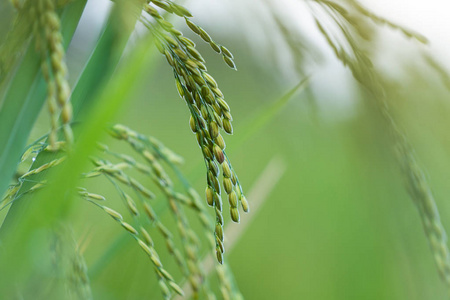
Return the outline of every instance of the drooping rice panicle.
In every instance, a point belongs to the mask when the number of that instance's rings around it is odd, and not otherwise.
[[[169,250],[177,259],[177,263],[183,267],[187,264],[187,268],[182,268],[194,292],[194,298],[198,297],[199,291],[205,278],[201,272],[201,267],[199,264],[197,252],[198,244],[198,239],[195,233],[190,226],[186,216],[182,208],[179,204],[180,203],[190,206],[194,206],[189,198],[175,191],[171,181],[167,181],[166,176],[161,177],[162,174],[166,174],[158,162],[157,169],[152,166],[156,161],[159,153],[151,153],[140,141],[132,141],[131,144],[136,151],[142,155],[152,167],[149,167],[136,162],[135,160],[128,156],[111,152],[104,146],[100,148],[106,152],[113,155],[134,167],[142,173],[150,177],[167,198],[169,202],[169,206],[175,216],[177,224],[177,228],[183,243],[185,256],[183,257],[179,251],[174,246],[173,242],[168,241],[166,245],[171,245]],[[148,216],[152,218],[152,222],[160,222],[154,219],[154,213],[148,213]],[[161,144],[155,144],[159,150],[164,150]],[[169,158],[173,158],[174,153],[170,153]],[[155,143],[154,138],[151,142]],[[149,157],[155,158],[149,160]],[[158,170],[156,173],[154,170]]]
[[[172,168],[177,174],[179,178],[183,183],[188,194],[191,198],[194,203],[198,203],[198,217],[202,225],[204,230],[204,234],[208,241],[208,243],[212,250],[214,251],[216,247],[216,242],[214,238],[211,233],[211,228],[214,224],[213,220],[211,220],[206,210],[203,206],[200,200],[200,197],[196,191],[191,187],[186,178],[179,171],[174,164],[169,164]],[[229,271],[223,272],[224,268],[228,270],[228,266],[225,261],[224,264],[215,269],[219,280],[222,296],[226,295],[230,295],[232,299],[240,299],[243,297],[235,284],[234,286],[235,279],[234,281],[233,274]],[[211,294],[209,299],[213,299],[215,295]]]
[[[359,1],[351,0],[351,4],[358,12],[372,20],[376,23],[380,25],[385,25],[394,30],[399,30],[405,37],[412,38],[424,44],[428,44],[428,39],[421,34],[408,29],[404,27],[394,23],[380,16],[375,14],[362,5]]]
[[[197,192],[195,191],[177,168],[175,163],[161,153],[159,153],[160,155],[165,161],[176,173],[178,177],[185,187],[187,194],[191,199],[191,201],[182,201],[182,203],[198,212],[198,217],[204,229],[205,235],[212,249],[214,250],[216,246],[216,241],[211,235],[211,229],[214,223],[210,219],[203,205]],[[232,299],[236,299],[241,298],[241,294],[233,284],[234,280],[232,275],[229,270],[227,271],[222,271],[228,269],[227,263],[224,263],[225,269],[221,269],[221,274],[218,274],[221,287],[221,291],[228,292]],[[130,130],[128,137],[135,137],[137,138],[149,147],[153,148],[157,153],[159,148],[155,146],[152,141],[153,139]],[[248,203],[244,196],[242,204],[248,209]],[[211,299],[214,298],[214,294],[209,294]]]
[[[450,251],[447,244],[447,236],[446,231],[441,222],[437,206],[433,194],[422,169],[417,162],[412,147],[410,146],[406,137],[397,124],[392,114],[386,93],[381,80],[371,61],[364,51],[360,49],[349,29],[352,25],[345,17],[341,16],[337,13],[334,13],[329,16],[340,32],[342,36],[333,38],[316,17],[316,23],[319,29],[335,52],[338,59],[351,70],[354,78],[365,88],[369,91],[376,103],[389,131],[393,149],[398,163],[401,168],[405,181],[405,186],[413,201],[419,211],[426,235],[435,259],[438,271],[442,279],[450,292]]]
[[[204,63],[204,61],[200,54],[195,48],[195,43],[185,37],[181,36],[181,32],[173,28],[173,25],[165,20],[154,6],[149,4],[153,4],[158,7],[171,14],[175,14],[184,18],[188,27],[204,41],[209,44],[214,51],[222,55],[224,61],[231,69],[236,69],[233,55],[226,47],[215,42],[207,32],[201,27],[195,24],[191,19],[193,16],[186,8],[171,1],[168,0],[164,1],[151,1],[144,9],[149,15],[157,21],[160,26],[170,34],[178,38],[191,46],[188,50],[195,58],[197,58]]]
[[[173,195],[173,199],[184,205],[193,209],[197,212],[200,221],[204,229],[209,244],[215,251],[217,244],[217,240],[210,234],[212,226],[213,225],[201,201],[199,196],[193,188],[189,185],[187,181],[176,168],[178,160],[173,161],[173,153],[166,155],[167,151],[161,151],[165,149],[161,143],[155,143],[155,139],[138,133],[122,125],[112,126],[111,132],[112,136],[127,141],[137,153],[142,154],[145,149],[152,152],[154,156],[162,159],[177,173],[178,177],[183,183],[187,192],[188,198],[176,196],[177,195],[182,195],[178,193],[169,193],[168,196]],[[143,173],[148,175],[151,171],[140,163],[135,164],[136,169]],[[208,295],[208,299],[214,299],[213,295],[208,288],[207,284],[203,284],[204,292]],[[248,212],[248,203],[244,196],[243,195],[241,203],[245,208]],[[124,160],[125,161],[130,161],[129,157],[118,154],[114,154],[115,156]],[[233,288],[231,295],[240,295],[239,291],[235,288]],[[200,265],[199,269],[202,274],[201,276],[206,280],[206,275],[202,273],[203,269]],[[222,285],[226,285],[226,282],[220,277],[218,278]],[[101,146],[102,150],[110,153],[107,147]],[[228,282],[231,282],[229,271],[226,276]],[[162,189],[163,193],[166,189]]]
[[[227,193],[230,206],[230,214],[233,221],[239,222],[239,212],[237,208],[239,201],[248,212],[248,204],[242,192],[242,188],[232,168],[229,160],[223,150],[225,147],[223,140],[218,131],[217,123],[211,120],[210,130],[197,131],[197,137],[199,137],[199,144],[203,150],[205,163],[208,169],[207,176],[208,185],[206,191],[206,198],[209,205],[214,207],[216,215],[215,235],[216,243],[216,252],[217,260],[222,263],[223,259],[224,246],[222,206],[222,201],[220,196],[221,190],[218,179],[219,175],[219,169],[218,164],[221,164],[224,178],[224,188]],[[146,139],[137,133],[122,125],[116,125],[111,129],[115,137],[128,141],[135,149],[143,155],[150,164],[153,162],[153,155],[149,155],[134,139]],[[217,145],[211,138],[211,133],[219,141]],[[207,112],[204,118],[208,118]],[[204,109],[207,109],[205,103]]]
[[[162,224],[154,210],[148,202],[144,201],[142,197],[139,197],[144,211],[145,212],[141,213],[139,207],[134,200],[117,185],[114,181],[120,178],[119,181],[126,184],[129,182],[135,182],[131,187],[136,190],[136,185],[139,186],[135,181],[122,171],[133,166],[137,163],[132,157],[120,154],[115,154],[115,156],[124,160],[122,163],[116,164],[112,164],[103,160],[94,160],[96,165],[100,165],[91,173],[87,173],[88,178],[92,174],[96,174],[100,172],[110,177],[129,211],[138,225],[139,230],[147,244],[153,246],[153,240],[138,219],[139,214],[147,217],[152,225],[157,228],[166,241],[167,252],[172,255],[183,274],[188,278],[190,275],[188,267],[189,265],[189,261],[186,262],[180,251],[177,248],[173,239],[173,234]],[[141,164],[137,169],[147,175],[153,175],[152,178],[157,185],[165,187],[168,180],[166,175],[162,178],[158,178],[149,167]],[[178,287],[170,283],[169,285],[171,289],[175,289]],[[158,172],[157,174],[162,175],[162,168],[157,168]],[[100,148],[105,151],[109,151],[104,145]],[[137,190],[141,194],[142,187]],[[150,192],[145,192],[144,196],[148,195]],[[118,173],[121,177],[116,177]],[[89,198],[93,198],[91,194]],[[180,226],[177,228],[185,228]]]
[[[219,166],[225,162],[225,143],[220,133],[220,128],[230,135],[234,132],[231,124],[232,118],[229,107],[223,98],[223,94],[212,76],[206,72],[205,60],[195,48],[195,43],[181,34],[171,23],[166,21],[151,4],[155,5],[170,13],[174,13],[180,16],[184,16],[188,27],[197,34],[217,52],[222,54],[224,60],[231,68],[235,69],[233,56],[228,49],[214,42],[208,33],[202,28],[193,23],[189,18],[190,14],[188,10],[170,1],[152,1],[143,9],[155,20],[156,25],[145,18],[141,18],[141,22],[151,31],[155,38],[155,42],[158,49],[166,58],[169,64],[173,69],[177,88],[181,98],[185,100],[191,113],[190,125],[192,130],[196,135],[198,143],[202,151],[207,169],[207,187],[206,194],[208,204],[214,207],[216,218],[216,225],[215,234],[217,242],[217,258],[219,262],[223,263],[223,222],[221,192],[219,181]],[[240,218],[235,199],[237,195],[242,195],[242,189],[234,174],[225,182],[232,181],[232,190],[228,189],[228,202],[234,205],[229,210],[233,221],[238,222]],[[225,163],[230,164],[227,158]],[[239,194],[235,194],[239,189]]]
[[[153,243],[147,231],[141,230],[140,234],[138,230],[128,223],[124,221],[122,215],[118,212],[104,205],[99,204],[97,201],[90,199],[84,190],[80,194],[84,199],[100,208],[122,226],[126,231],[129,234],[135,239],[140,247],[149,257],[155,269],[156,274],[158,278],[159,285],[163,295],[164,299],[170,299],[171,295],[169,288],[182,296],[183,293],[180,287],[175,283],[173,278],[168,271],[164,268],[157,252],[153,246]]]
[[[56,4],[54,0],[37,0],[35,7],[34,5],[35,20],[33,29],[36,40],[36,48],[41,56],[41,70],[44,78],[47,83],[47,103],[51,121],[51,130],[48,138],[50,146],[54,148],[58,139],[57,133],[59,114],[58,108],[61,113],[61,120],[64,137],[69,146],[73,143],[73,134],[70,123],[72,119],[72,106],[70,100],[71,91],[67,79],[67,66],[65,60],[65,51],[62,42],[62,38],[60,20],[56,10]]]

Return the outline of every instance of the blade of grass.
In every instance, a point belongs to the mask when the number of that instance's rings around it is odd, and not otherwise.
[[[240,146],[265,126],[271,122],[276,116],[289,102],[298,92],[303,90],[308,85],[310,80],[310,76],[307,76],[302,80],[294,87],[287,92],[281,97],[266,107],[262,109],[252,118],[240,127],[243,129],[240,133],[238,138],[234,145],[235,148]]]

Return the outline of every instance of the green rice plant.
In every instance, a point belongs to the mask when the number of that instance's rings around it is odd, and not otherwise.
[[[92,299],[97,291],[91,284],[111,257],[120,258],[117,253],[124,245],[127,237],[146,255],[156,277],[157,286],[164,299],[184,296],[186,291],[195,299],[216,299],[216,291],[209,273],[215,268],[221,297],[225,299],[243,299],[237,283],[224,255],[227,248],[226,235],[234,236],[226,226],[227,217],[236,224],[242,220],[241,211],[250,212],[250,206],[236,172],[227,153],[224,134],[233,134],[231,109],[213,76],[207,72],[206,62],[195,43],[174,26],[173,18],[181,18],[190,30],[220,55],[228,68],[237,69],[232,52],[213,39],[204,28],[198,25],[187,8],[169,0],[116,0],[101,33],[79,76],[70,87],[67,50],[86,5],[87,0],[11,0],[7,12],[14,16],[0,47],[0,128],[7,128],[0,133],[0,192],[4,195],[0,209],[7,212],[0,230],[0,261],[1,269],[0,292],[7,298]],[[351,70],[352,74],[375,102],[391,135],[391,141],[411,195],[419,211],[439,272],[446,284],[450,287],[450,260],[446,235],[430,188],[403,132],[399,128],[390,107],[383,77],[375,68],[361,41],[370,37],[359,22],[370,22],[396,30],[405,36],[426,45],[426,38],[374,14],[354,0],[338,3],[326,0],[307,1],[319,30],[338,59]],[[176,89],[189,110],[189,126],[199,146],[204,163],[205,197],[200,196],[178,168],[184,159],[157,139],[115,122],[126,101],[134,97],[135,91],[148,67],[152,70],[157,51],[164,57],[172,70]],[[87,244],[76,241],[69,215],[81,201],[96,209],[123,231],[92,267],[82,255]],[[301,82],[273,104],[261,110],[245,127],[240,143],[254,135],[282,109],[298,90],[307,85],[309,77],[302,76]],[[284,19],[274,13],[274,20],[291,51],[295,52],[297,71],[304,75],[302,64],[308,47],[295,38]],[[47,134],[26,146],[39,114],[45,105],[50,125]],[[116,197],[104,195],[89,185],[97,180],[104,180]],[[424,54],[425,59],[446,83],[449,76],[431,56]],[[269,192],[281,176],[280,167],[262,179],[270,181],[269,175],[277,177],[270,184],[259,185],[259,189]],[[130,39],[138,23],[148,30],[135,40]],[[205,253],[215,253],[214,268],[205,266]],[[117,144],[128,146],[126,153]],[[173,221],[166,220],[166,211]],[[222,193],[228,203],[223,205]],[[204,201],[214,212],[208,211]],[[230,213],[222,213],[226,206]],[[120,207],[113,199],[121,201]]]
[[[311,8],[315,17],[315,21],[318,28],[339,60],[350,69],[354,77],[370,95],[370,99],[374,101],[385,121],[384,125],[390,134],[391,145],[405,180],[405,187],[409,193],[411,198],[419,211],[423,226],[433,254],[439,274],[450,292],[450,278],[449,274],[450,266],[450,252],[447,241],[447,236],[445,228],[441,222],[437,206],[433,194],[422,169],[416,160],[414,152],[405,135],[397,123],[390,107],[389,98],[383,76],[376,69],[370,58],[369,54],[359,45],[358,40],[365,39],[370,39],[370,35],[360,31],[360,28],[364,28],[350,12],[351,9],[357,14],[374,22],[379,25],[385,25],[399,32],[408,38],[417,40],[420,44],[428,44],[427,39],[420,34],[402,27],[372,13],[355,0],[347,1],[348,9],[333,1],[316,0],[311,2]],[[425,54],[425,58],[430,67],[438,72],[445,81],[448,76],[444,70],[430,56]],[[326,27],[319,17],[320,12],[326,14],[334,27]],[[338,33],[332,33],[336,28]]]
[[[44,226],[56,224],[69,209],[71,194],[66,194],[75,187],[81,173],[79,161],[86,161],[94,150],[93,145],[102,134],[102,129],[116,112],[131,90],[132,85],[142,70],[142,57],[152,57],[147,54],[149,43],[154,41],[166,57],[171,60],[178,87],[186,89],[186,97],[197,97],[197,103],[188,103],[197,121],[199,141],[204,153],[209,152],[205,160],[216,172],[208,171],[208,183],[214,186],[216,197],[214,206],[216,213],[215,237],[211,243],[216,251],[219,262],[223,264],[223,218],[221,212],[220,188],[217,184],[218,164],[225,162],[224,141],[218,132],[219,128],[216,122],[228,133],[232,133],[230,109],[212,76],[205,72],[204,61],[192,41],[186,38],[158,13],[156,6],[182,17],[217,51],[222,54],[226,63],[235,69],[230,50],[213,42],[205,30],[192,23],[188,18],[193,16],[183,7],[171,2],[151,1],[117,2],[103,33],[80,78],[71,92],[68,84],[63,39],[70,40],[70,35],[63,37],[62,31],[70,25],[73,33],[76,23],[65,25],[60,15],[61,9],[82,11],[86,1],[63,1],[43,0],[37,1],[13,2],[17,16],[10,33],[11,41],[3,44],[2,85],[5,89],[2,105],[4,116],[1,121],[14,122],[15,115],[23,115],[24,106],[17,106],[17,113],[8,107],[9,103],[30,96],[16,94],[28,84],[20,73],[10,77],[13,68],[29,73],[31,64],[36,63],[29,83],[42,79],[46,88],[29,92],[34,96],[41,94],[43,99],[47,98],[51,127],[50,133],[31,145],[23,157],[24,161],[31,153],[34,158],[29,171],[18,176],[18,182],[11,185],[4,198],[2,209],[11,206],[1,228],[2,241],[7,247],[3,259],[32,233],[32,226]],[[181,159],[153,138],[149,139],[123,126],[115,125],[110,130],[114,137],[128,142],[138,154],[144,158],[148,165],[134,163],[133,158],[110,152],[115,156],[126,160],[122,164],[114,165],[104,159],[93,159],[96,169],[83,175],[88,178],[103,174],[112,182],[139,226],[135,228],[129,223],[124,221],[120,213],[97,202],[106,199],[100,195],[91,193],[79,187],[79,195],[104,211],[132,235],[153,263],[164,298],[170,298],[172,292],[183,294],[182,290],[163,266],[153,245],[152,239],[138,217],[142,214],[147,216],[147,222],[156,227],[165,238],[168,252],[172,254],[194,291],[196,299],[202,289],[210,298],[214,295],[209,291],[206,277],[198,263],[198,239],[191,227],[181,205],[194,208],[200,215],[204,226],[208,231],[213,229],[198,196],[191,187],[186,195],[175,192],[173,184],[159,163],[162,158],[171,163]],[[175,245],[171,233],[159,219],[153,208],[142,197],[153,200],[154,194],[140,182],[124,173],[123,168],[133,166],[151,178],[167,197],[184,246],[183,253]],[[117,69],[114,65],[118,63],[135,23],[139,19],[149,30],[149,34],[134,52],[135,58]],[[7,148],[2,151],[2,159],[9,162],[15,158],[8,156],[26,140],[39,111],[35,109],[27,119],[28,132],[9,131],[3,139]],[[227,157],[224,178],[234,182],[235,187],[227,188],[232,201],[231,213],[234,221],[239,222],[238,199],[248,211],[248,203],[242,193],[242,189]],[[10,59],[20,48],[28,48],[30,62],[18,59],[12,64]],[[137,192],[143,207],[139,209],[134,199],[118,185],[123,184]],[[72,134],[71,123],[80,121],[80,112],[88,107],[91,112],[83,115],[83,125]],[[5,178],[1,184],[8,184],[15,167],[13,163],[5,167]],[[39,211],[46,215],[45,219],[34,220],[29,214],[35,214]],[[13,283],[20,278],[13,278],[1,284],[8,295],[8,282]],[[237,292],[230,287],[222,290],[230,297]],[[60,195],[64,203],[54,204],[55,195]],[[98,89],[98,79],[103,80],[104,89]],[[111,83],[107,83],[113,72],[117,74]],[[39,210],[30,201],[40,202]],[[6,267],[18,266],[5,261]],[[214,139],[219,139],[221,148],[215,144]],[[32,196],[39,190],[43,190],[39,196]],[[124,75],[129,73],[135,74],[125,79]],[[19,87],[13,86],[14,80],[18,81]],[[19,22],[23,15],[28,21]],[[93,85],[92,76],[96,74],[96,81]],[[26,222],[17,222],[21,218],[25,218]],[[12,130],[15,125],[6,123]],[[16,124],[22,126],[20,118]],[[102,114],[96,113],[102,107]],[[46,209],[52,206],[52,213]],[[239,198],[235,193],[239,188]],[[34,86],[29,84],[28,91]],[[89,284],[86,277],[83,282]],[[90,103],[84,98],[91,98]],[[138,16],[145,12],[146,16]]]

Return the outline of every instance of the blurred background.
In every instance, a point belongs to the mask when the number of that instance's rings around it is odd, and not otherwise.
[[[181,19],[170,19],[187,36],[193,39],[206,60],[209,72],[215,78],[229,103],[234,117],[234,135],[227,137],[227,152],[245,190],[250,193],[268,165],[274,162],[283,172],[280,179],[273,173],[277,185],[263,192],[261,208],[242,215],[240,219],[252,218],[245,226],[231,224],[234,231],[242,231],[240,239],[231,246],[226,258],[234,272],[236,281],[245,299],[445,299],[445,285],[440,279],[416,208],[404,187],[404,182],[394,157],[386,126],[375,103],[352,77],[352,73],[338,60],[314,22],[315,1],[194,0],[183,3],[192,13],[197,24],[206,29],[214,39],[233,52],[238,71],[233,71],[199,38],[191,34]],[[434,192],[444,226],[450,231],[449,176],[450,154],[450,110],[448,77],[429,65],[426,57],[432,57],[444,71],[448,68],[450,48],[448,11],[450,6],[446,1],[367,0],[361,2],[374,13],[425,36],[430,44],[425,45],[385,26],[372,24],[365,28],[373,37],[361,44],[383,76],[393,114],[412,145]],[[121,229],[102,212],[82,202],[73,216],[76,237],[90,236],[84,255],[90,270],[94,299],[156,299],[160,297],[151,266],[135,243],[129,242],[120,247],[114,247]],[[136,94],[117,121],[143,133],[154,136],[186,159],[181,169],[202,196],[206,182],[201,152],[188,124],[189,111],[177,93],[172,73],[163,56],[158,56],[156,64],[137,84]],[[108,0],[90,0],[68,52],[72,82],[98,37],[104,20],[111,5]],[[308,75],[310,81],[278,110],[269,108]],[[30,141],[49,130],[44,111]],[[111,187],[105,182],[90,185],[97,193],[111,194]],[[270,118],[260,126],[253,125],[265,111],[271,111]],[[168,262],[170,271],[176,274],[174,262],[163,255],[162,260]],[[109,259],[106,250],[116,253],[115,259]]]

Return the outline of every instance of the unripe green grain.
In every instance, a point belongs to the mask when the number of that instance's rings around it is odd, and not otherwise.
[[[222,98],[217,98],[216,100],[217,102],[223,110],[228,111],[230,111],[230,108],[227,102]]]
[[[230,178],[225,178],[227,177],[223,178],[223,186],[227,194],[230,194],[232,192],[233,186],[233,185]]]
[[[215,113],[219,115],[222,115],[222,109],[220,107],[217,103],[218,102],[214,102],[212,105],[213,108]]]
[[[214,204],[216,209],[220,212],[222,211],[222,200],[220,196],[216,192],[214,199]],[[221,224],[223,223],[222,221]]]
[[[219,168],[215,162],[216,161],[211,160],[210,162],[209,160],[209,169],[213,174],[216,178],[219,174]]]
[[[232,176],[232,173],[229,165],[228,162],[225,161],[222,165],[223,175],[224,177],[229,178]]]
[[[138,216],[139,214],[136,204],[132,198],[127,194],[125,194],[125,198],[126,198],[127,205],[130,211],[133,215]]]
[[[159,280],[159,287],[162,292],[163,295],[165,299],[169,299],[170,297],[170,293],[169,289],[166,284],[163,280]]]
[[[170,31],[173,27],[172,23],[171,23],[167,21],[162,18],[161,19],[157,19],[157,21],[161,27],[165,29],[166,31]]]
[[[216,206],[216,211],[215,209],[216,215],[216,222],[222,225],[224,224],[224,221],[222,213],[222,207],[220,207],[220,211]],[[221,199],[217,200],[220,201],[220,205],[222,204]]]
[[[150,5],[145,5],[144,9],[148,14],[154,18],[159,19],[157,18],[161,16],[159,14],[157,10],[157,9]]]
[[[163,36],[166,41],[172,48],[176,48],[178,47],[178,43],[175,39],[168,35],[165,35]]]
[[[214,204],[214,193],[211,187],[209,185],[206,189],[206,195],[207,203],[209,206],[213,206]]]
[[[217,224],[215,230],[216,236],[222,241],[224,240],[223,229],[221,225]]]
[[[233,120],[231,113],[228,111],[224,111],[226,110],[222,111],[224,118],[225,118],[231,121]]]
[[[176,14],[181,17],[192,17],[192,15],[189,10],[184,7],[180,5],[175,3],[171,3],[171,6],[175,14]]]
[[[198,26],[196,25],[191,21],[187,18],[185,18],[186,23],[191,30],[195,33],[198,34],[200,34],[200,30]]]
[[[231,179],[234,186],[235,185],[237,184],[237,179],[235,173],[232,173]]]
[[[222,253],[226,252],[225,251],[224,244],[223,246],[223,241],[219,239],[220,238],[216,236],[215,239],[215,243],[217,248],[215,249],[217,249]]]
[[[235,70],[236,70],[236,66],[233,60],[227,56],[224,55],[223,58],[226,64],[231,68]]]
[[[226,148],[226,145],[224,140],[222,136],[222,135],[219,134],[214,140],[214,143],[218,146],[223,150]]]
[[[217,123],[213,121],[212,120],[209,124],[209,130],[211,138],[214,139],[218,137],[219,133],[219,129]]]
[[[212,40],[208,33],[202,28],[200,27],[198,27],[199,30],[199,34],[200,36],[205,42],[210,43],[212,42]]]
[[[220,193],[220,188],[218,180],[216,176],[210,171],[208,171],[208,178],[210,183],[216,192],[216,193]]]
[[[195,48],[196,44],[190,39],[186,37],[182,36],[178,38],[187,48],[189,52],[192,51],[197,52],[200,56],[200,54]]]
[[[226,47],[222,46],[220,48],[222,53],[226,56],[230,58],[231,59],[235,58],[234,57],[232,54]]]
[[[134,227],[127,223],[122,221],[121,223],[122,227],[123,227],[129,232],[134,235],[138,235],[138,233],[136,229]]]
[[[231,191],[228,196],[229,203],[231,207],[236,208],[238,204],[238,201],[237,196],[235,192],[236,191]]]
[[[212,41],[210,42],[209,43],[211,47],[215,52],[219,53],[221,52],[220,47],[219,45]]]
[[[201,55],[194,47],[195,46],[188,46],[187,49],[190,55],[194,58],[201,62],[205,62],[204,58]]]
[[[209,74],[205,72],[204,74],[203,72],[203,76],[210,86],[211,87],[216,87],[218,86],[217,83],[213,77]]]
[[[122,218],[121,214],[114,210],[110,208],[105,206],[101,206],[101,208],[113,218],[117,220],[121,221],[123,220],[123,216]]]
[[[93,200],[101,201],[105,201],[106,200],[104,196],[92,193],[86,193],[85,196]]]
[[[220,250],[220,248],[216,248],[216,255],[217,261],[221,264],[223,264],[223,254]]]
[[[215,144],[213,147],[213,152],[216,159],[219,164],[222,164],[224,162],[225,158],[223,152],[219,146]]]
[[[140,229],[140,231],[144,239],[145,243],[149,246],[153,247],[154,245],[154,243],[151,237],[148,232],[145,228],[141,226]]]
[[[240,217],[239,210],[235,207],[231,207],[230,210],[230,214],[232,221],[236,222],[234,223],[239,223],[240,221]]]
[[[202,148],[204,156],[211,160],[215,158],[214,157],[209,148],[210,147],[204,146],[203,145],[203,150]]]
[[[156,0],[151,0],[152,3],[168,12],[169,13],[173,13],[172,7],[168,4],[168,3]]]
[[[208,110],[207,110],[206,106],[203,105],[201,108],[201,112],[203,119],[207,120],[209,116]]]
[[[231,123],[230,120],[226,119],[223,119],[223,127],[225,132],[229,134],[233,134],[233,128]]]
[[[217,87],[212,87],[211,89],[216,96],[216,97],[223,98],[224,96],[221,90]]]
[[[241,204],[243,211],[248,213],[249,211],[249,205],[247,200],[245,196],[243,196],[240,198]]]
[[[170,280],[169,285],[175,292],[181,296],[184,296],[184,292],[183,291],[175,282],[171,281]]]

